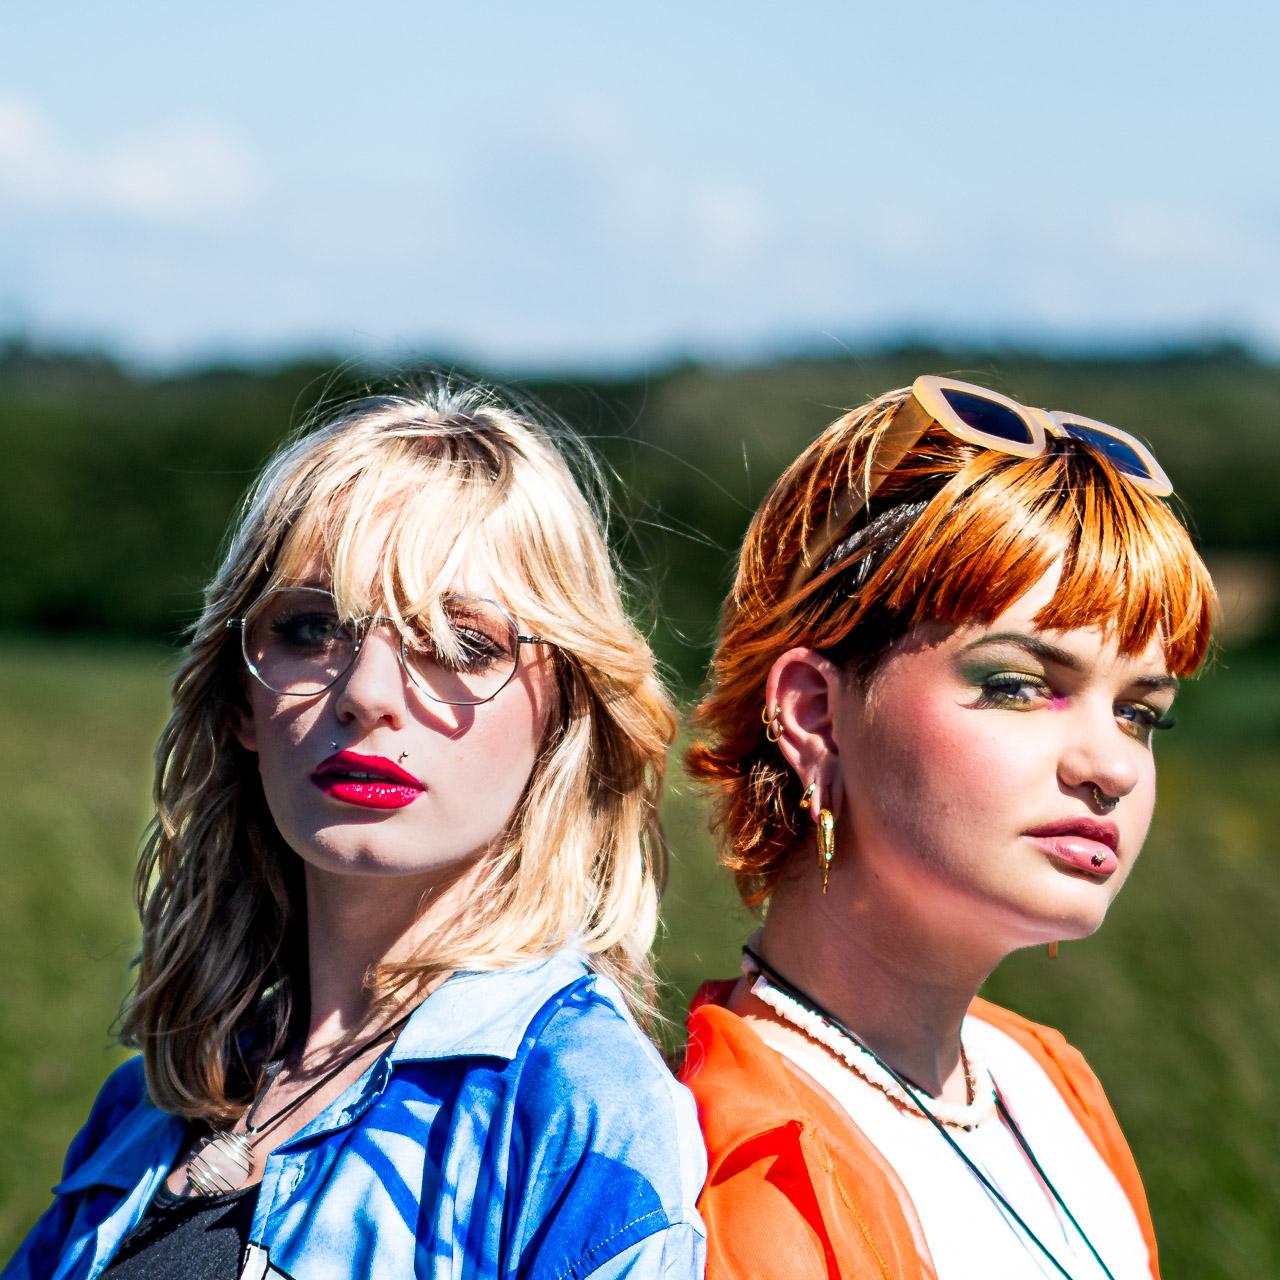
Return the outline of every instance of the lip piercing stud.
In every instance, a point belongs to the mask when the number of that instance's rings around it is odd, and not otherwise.
[[[331,741],[329,745],[330,745],[331,749],[337,750],[338,745],[337,741]]]
[[[403,762],[407,757],[409,753],[406,751],[401,753],[398,757],[398,762]]]

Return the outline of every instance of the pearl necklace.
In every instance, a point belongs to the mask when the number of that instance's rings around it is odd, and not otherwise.
[[[907,1114],[933,1119],[948,1128],[971,1132],[996,1113],[996,1086],[988,1069],[961,1045],[961,1059],[965,1072],[968,1100],[964,1105],[931,1099],[927,1111],[902,1085],[864,1046],[772,983],[749,958],[744,957],[743,972],[752,981],[751,992],[782,1019],[834,1054],[858,1077],[884,1095],[895,1108]]]

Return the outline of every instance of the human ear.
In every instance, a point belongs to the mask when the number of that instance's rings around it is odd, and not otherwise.
[[[232,732],[238,742],[246,751],[257,753],[256,725],[253,710],[247,695],[243,695],[230,709],[229,719]]]
[[[773,663],[766,685],[766,706],[776,717],[780,730],[777,741],[778,749],[806,788],[814,783],[809,803],[810,815],[816,820],[820,808],[829,808],[838,818],[842,802],[839,753],[835,725],[838,702],[844,691],[845,675],[837,665],[814,648],[800,647],[786,651]]]

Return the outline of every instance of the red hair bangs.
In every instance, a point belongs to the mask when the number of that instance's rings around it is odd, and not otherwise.
[[[925,621],[958,624],[989,620],[1001,614],[1058,563],[1061,577],[1052,599],[1035,617],[1037,627],[1059,631],[1093,627],[1108,630],[1124,653],[1137,653],[1158,637],[1172,675],[1191,675],[1204,661],[1211,639],[1217,599],[1210,577],[1185,528],[1165,503],[1141,490],[1087,449],[1073,446],[1044,458],[1018,459],[987,451],[976,452],[937,493],[900,543],[858,592],[843,619],[831,618],[841,631],[856,629],[862,613],[871,603],[897,617],[900,634]]]

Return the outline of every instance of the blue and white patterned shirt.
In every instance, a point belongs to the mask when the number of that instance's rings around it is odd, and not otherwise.
[[[694,1280],[703,1276],[705,1238],[695,1204],[705,1173],[705,1157],[692,1101],[633,1022],[614,983],[590,972],[577,952],[563,951],[530,968],[455,974],[416,1010],[387,1054],[266,1162],[242,1276],[324,1280],[409,1277],[442,1280]],[[0,1276],[0,1280],[91,1280],[101,1274],[162,1183],[183,1143],[185,1123],[150,1104],[137,1058],[112,1073],[69,1151],[55,1201]]]

